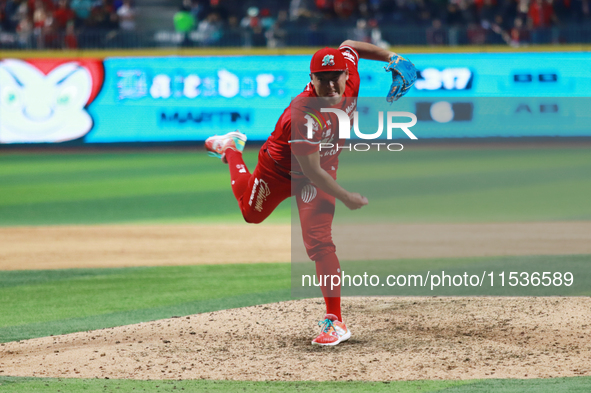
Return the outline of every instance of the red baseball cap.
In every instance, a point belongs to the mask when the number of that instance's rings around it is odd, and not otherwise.
[[[348,68],[344,57],[341,51],[337,49],[327,47],[318,51],[313,55],[310,65],[310,73],[324,72],[339,71],[344,71]]]

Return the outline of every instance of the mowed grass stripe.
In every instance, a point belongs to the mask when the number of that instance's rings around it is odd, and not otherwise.
[[[589,148],[555,149],[551,148],[525,149],[420,149],[410,147],[403,152],[343,153],[339,180],[345,187],[368,196],[370,204],[360,212],[349,213],[339,202],[337,218],[364,217],[370,220],[378,218],[401,222],[449,221],[453,222],[579,219],[589,219],[591,206],[583,196],[591,194]],[[227,166],[201,152],[153,152],[70,154],[29,154],[0,156],[0,225],[91,224],[95,223],[212,221],[217,218],[242,221],[230,188]],[[252,150],[245,152],[245,161],[253,170],[257,152]],[[287,211],[273,214],[289,223]]]
[[[28,185],[32,184],[42,186],[50,185],[56,183],[89,183],[98,181],[128,179],[142,179],[148,177],[189,176],[197,174],[205,176],[219,174],[219,171],[213,169],[207,170],[200,168],[197,173],[195,162],[187,165],[155,167],[148,170],[148,168],[132,168],[120,167],[116,169],[108,170],[91,170],[87,171],[81,170],[69,173],[61,172],[30,174],[25,175],[19,174],[0,176],[1,186],[10,187]]]
[[[242,220],[229,186],[229,176],[227,166],[201,152],[177,152],[138,152],[72,154],[11,154],[0,156],[0,225],[35,225],[140,222],[174,222],[205,219],[211,221],[218,217],[226,221],[238,222]],[[256,151],[247,151],[244,156],[247,161],[256,162]]]
[[[301,285],[298,274],[309,274],[314,271],[313,265],[305,266],[307,272],[295,271],[289,263],[271,264],[248,264],[96,269],[72,269],[45,271],[0,271],[0,341],[8,341],[130,324],[137,322],[252,305],[290,299],[292,274],[295,278],[295,285]],[[586,295],[590,290],[579,283],[588,282],[587,266],[590,259],[589,255],[563,255],[559,256],[539,256],[413,259],[389,261],[342,262],[348,274],[393,274],[425,274],[428,270],[434,273],[444,269],[448,275],[476,269],[479,275],[483,271],[572,271],[576,284],[563,290],[578,295]],[[359,295],[392,295],[387,289],[362,293],[352,292],[353,288],[345,288],[343,293]],[[500,286],[497,276],[494,295],[510,294],[514,296],[520,294]],[[311,287],[305,293],[293,292],[302,297],[319,297],[319,288]],[[539,287],[542,295],[559,294]]]
[[[446,388],[470,384],[472,381],[400,381],[388,383],[372,382],[308,382],[304,381],[290,382],[277,381],[263,382],[238,381],[187,380],[173,381],[153,380],[149,381],[131,380],[111,380],[40,378],[16,377],[0,377],[0,390],[5,389],[15,393],[44,392],[54,392],[58,389],[62,392],[77,392],[100,393],[116,391],[128,392],[132,391],[153,392],[177,392],[181,391],[196,392],[308,392],[317,392],[327,390],[340,393],[358,392],[429,393],[439,392]]]
[[[160,195],[186,193],[199,194],[228,188],[229,176],[225,180],[218,174],[201,173],[189,175],[145,176],[138,178],[114,178],[98,180],[58,181],[47,183],[25,184],[8,186],[4,185],[0,186],[0,206],[10,207],[17,205],[25,205],[37,203],[64,202],[74,202],[86,200],[92,201],[109,198]]]
[[[147,195],[62,202],[51,202],[11,206],[0,206],[0,226],[35,225],[131,223],[143,223],[156,222],[160,223],[197,222],[220,222],[245,223],[230,189],[198,193],[191,192],[175,194]],[[274,222],[290,223],[290,206],[288,201],[279,206],[272,215]]]
[[[455,381],[427,381],[359,382],[347,382],[341,381],[321,382],[299,381],[292,382],[282,381],[255,382],[247,381],[178,380],[117,380],[5,377],[0,377],[0,390],[7,390],[15,393],[42,392],[74,392],[103,393],[108,391],[177,392],[183,390],[193,392],[297,392],[301,393],[325,391],[341,393],[351,393],[355,392],[366,393],[384,392],[393,393],[433,393],[437,392],[454,393],[525,393],[529,392],[542,393],[588,393],[591,388],[591,377],[581,377],[546,379],[471,380]]]
[[[591,377],[570,377],[568,378],[530,379],[495,379],[480,381],[473,381],[468,384],[450,387],[439,390],[448,393],[544,393],[583,393],[591,391]]]
[[[373,196],[373,190],[366,186],[364,194],[369,198],[369,203],[360,214],[353,215],[347,211],[346,207],[337,204],[336,221],[361,220],[369,222],[383,221],[392,222],[424,222],[428,223],[443,222],[501,222],[534,221],[591,220],[591,206],[588,202],[588,195],[591,195],[591,182],[582,178],[578,180],[558,180],[544,184],[530,184],[526,181],[509,186],[498,186],[491,188],[454,191],[444,185],[445,190],[429,189],[425,184],[423,192],[410,191],[401,184],[392,184],[388,197],[388,186],[375,188],[377,196]]]
[[[88,173],[107,171],[136,170],[144,171],[146,170],[155,171],[181,167],[193,168],[197,165],[206,170],[215,170],[220,166],[219,162],[207,156],[203,151],[142,151],[66,153],[29,153],[13,154],[9,153],[0,155],[0,180],[11,176],[36,175],[44,174],[48,175],[57,173],[68,174],[73,174],[81,172]],[[256,160],[255,152],[248,149],[245,153],[245,157],[253,156]]]
[[[101,277],[119,274],[123,272],[129,274],[138,273],[143,270],[147,269],[147,267],[134,267],[132,268],[113,268],[105,269],[101,268],[89,269],[68,269],[46,270],[26,270],[0,271],[0,290],[6,288],[18,286],[32,286],[66,280],[70,280],[78,278],[84,278]]]
[[[404,206],[406,215],[420,219],[421,215],[439,220],[470,221],[487,219],[494,221],[504,220],[585,219],[591,217],[591,205],[587,203],[586,195],[591,195],[591,183],[588,179],[589,170],[578,168],[567,173],[538,171],[524,174],[508,174],[499,173],[485,177],[478,175],[463,176],[449,175],[427,179],[407,179],[385,184],[360,181],[347,184],[351,189],[363,190],[373,203],[364,211],[364,216],[371,217],[374,210],[382,216],[400,217],[398,213],[384,207],[389,205]],[[228,190],[228,179],[218,174],[111,180],[95,182],[7,187],[0,186],[0,213],[5,225],[18,225],[19,217],[26,221],[21,224],[50,223],[54,218],[58,223],[77,222],[70,217],[78,215],[91,222],[122,222],[154,218],[180,218],[184,215],[195,217],[202,215],[219,214],[220,209],[234,211],[239,219],[233,197]],[[92,210],[96,210],[97,217],[92,219]],[[44,212],[54,213],[45,217]],[[161,203],[164,198],[169,204]]]
[[[273,291],[243,294],[236,296],[229,296],[221,298],[204,300],[196,300],[178,304],[116,312],[105,314],[74,318],[63,319],[56,321],[33,323],[24,325],[0,327],[0,342],[7,342],[54,335],[59,335],[126,325],[169,318],[176,316],[183,316],[235,308],[245,307],[290,300],[291,293],[289,289],[282,289]]]
[[[346,151],[340,156],[342,170],[339,173],[339,179],[346,181],[350,179],[359,179],[361,174],[368,180],[383,179],[428,178],[453,174],[460,175],[498,173],[524,171],[530,170],[561,171],[577,168],[587,168],[591,167],[588,148],[555,149],[548,148],[530,149],[442,149],[435,150],[425,149],[417,150],[411,147],[406,150],[396,153],[383,152],[379,153],[357,153],[353,154]],[[372,170],[380,166],[382,170]]]
[[[290,289],[290,264],[268,264],[210,265],[137,268],[105,269],[105,274],[98,273],[96,269],[79,269],[64,270],[59,274],[52,273],[54,280],[40,281],[40,271],[31,271],[31,280],[26,279],[27,272],[0,272],[0,282],[10,284],[0,288],[0,328],[17,327],[26,331],[26,325],[35,324],[37,329],[42,324],[118,313],[122,313],[118,323],[123,325],[136,320],[134,316],[137,310],[156,309],[150,319],[161,318],[160,307],[172,308],[188,303],[286,290]],[[102,328],[101,318],[96,318],[97,326],[87,326],[87,330]],[[227,308],[222,301],[219,309]],[[130,319],[125,319],[125,313],[131,315]],[[22,284],[14,285],[16,280]]]
[[[362,154],[351,155],[353,162],[349,163],[345,156],[339,181],[348,189],[359,190],[369,198],[369,205],[362,210],[362,214],[352,214],[339,204],[335,220],[340,221],[355,220],[401,222],[493,222],[516,221],[579,220],[591,218],[591,204],[586,202],[586,195],[591,195],[591,162],[588,149],[576,149],[494,150],[473,150],[439,151],[417,150],[384,157],[390,159],[386,163],[376,154],[370,154],[362,161]]]
[[[180,152],[176,154],[168,152],[141,153],[92,155],[64,155],[44,156],[48,162],[39,162],[40,170],[30,173],[29,163],[23,163],[23,172],[19,173],[16,169],[20,166],[12,164],[15,170],[9,175],[0,175],[0,206],[7,205],[99,199],[113,197],[143,195],[156,195],[185,192],[195,193],[228,189],[229,175],[225,166],[200,152]],[[0,163],[0,168],[11,166],[6,155]]]
[[[569,183],[578,184],[591,188],[591,181],[589,175],[591,168],[591,164],[587,166],[572,167],[568,170],[550,169],[532,169],[524,170],[517,168],[511,171],[493,171],[485,173],[480,172],[461,174],[450,172],[438,176],[422,174],[411,177],[398,179],[374,180],[367,179],[364,175],[356,179],[342,180],[348,186],[371,191],[373,195],[380,197],[391,197],[391,191],[395,189],[397,196],[418,195],[429,194],[433,195],[460,194],[474,191],[485,192],[492,190],[512,189],[521,187],[558,185],[569,188]],[[381,170],[376,165],[375,171]],[[378,183],[383,187],[376,187]]]

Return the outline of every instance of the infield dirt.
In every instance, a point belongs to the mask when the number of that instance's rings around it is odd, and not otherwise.
[[[290,225],[244,225],[119,225],[71,226],[0,227],[0,270],[120,267],[273,262],[285,262],[307,260],[299,232],[292,238]],[[363,226],[336,225],[333,231],[338,254],[342,259],[361,260],[412,258],[440,258],[521,255],[591,254],[591,222],[587,221],[561,222],[462,224],[399,224]],[[382,247],[384,243],[393,244],[393,247]]]
[[[315,324],[325,308],[322,299],[309,299],[202,314],[95,331],[2,344],[0,348],[0,375],[84,378],[273,380],[355,380],[378,381],[432,379],[525,378],[591,375],[591,319],[589,298],[345,298],[343,311],[353,335],[350,340],[335,347],[313,347],[309,341],[319,332]]]
[[[591,298],[418,298],[344,298],[343,315],[353,333],[351,340],[336,347],[313,347],[309,342],[318,332],[317,322],[325,312],[323,299],[309,299],[209,313],[101,330],[0,344],[0,375],[89,378],[279,380],[357,380],[380,381],[428,379],[525,378],[591,375]],[[144,265],[290,261],[290,226],[263,226],[257,227],[169,225],[165,226],[130,226],[0,228],[0,236],[7,240],[0,251],[0,269],[133,266]],[[591,254],[591,222],[581,222],[514,224],[446,224],[393,226],[400,254],[391,257],[406,258],[435,256],[442,257],[547,254]]]

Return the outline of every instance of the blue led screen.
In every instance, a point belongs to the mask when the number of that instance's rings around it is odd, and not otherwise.
[[[273,130],[277,120],[292,98],[302,91],[309,80],[309,55],[287,56],[261,56],[107,58],[102,61],[103,76],[73,59],[51,69],[43,69],[34,62],[5,59],[0,62],[0,143],[52,142],[78,140],[88,143],[202,141],[209,136],[238,129],[247,134],[250,140],[265,140]],[[585,97],[591,97],[590,53],[482,53],[478,54],[408,54],[419,70],[419,78],[410,93],[391,106],[365,107],[365,114],[380,110],[410,111],[417,114],[419,129],[422,122],[429,122],[417,134],[418,138],[449,137],[591,135],[591,130],[580,117],[567,120],[572,124],[566,131],[549,127],[530,127],[534,124],[548,125],[546,116],[553,113],[574,117],[585,115]],[[360,97],[386,97],[392,76],[383,70],[383,63],[361,59],[359,66],[361,80]],[[514,100],[489,100],[490,97],[510,97]],[[517,127],[519,122],[531,125],[526,129]],[[98,78],[102,82],[97,90]],[[380,102],[374,99],[365,102]]]

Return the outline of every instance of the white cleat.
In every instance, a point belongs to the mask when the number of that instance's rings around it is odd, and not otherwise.
[[[247,136],[239,131],[235,131],[219,136],[217,135],[207,138],[205,142],[205,147],[210,156],[220,158],[222,162],[227,163],[225,156],[226,149],[230,149],[240,153],[244,150],[245,144],[247,140]]]

